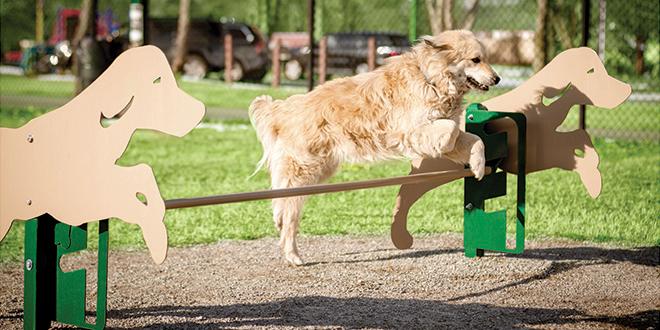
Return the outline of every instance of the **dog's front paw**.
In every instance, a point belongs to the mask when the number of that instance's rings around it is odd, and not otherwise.
[[[470,151],[469,165],[474,175],[477,180],[481,180],[483,178],[485,171],[485,147],[482,141],[480,140],[475,142]]]

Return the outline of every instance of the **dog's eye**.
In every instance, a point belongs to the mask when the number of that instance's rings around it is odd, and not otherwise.
[[[476,63],[480,63],[481,59],[480,61],[480,58],[477,57],[472,59],[471,58],[472,62]]]
[[[161,77],[157,77],[153,82],[153,84],[160,84],[161,80]]]

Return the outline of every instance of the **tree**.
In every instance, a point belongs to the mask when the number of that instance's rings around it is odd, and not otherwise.
[[[466,2],[467,6],[465,16],[460,24],[456,24],[455,13],[453,6],[453,0],[426,0],[425,2],[433,35],[436,35],[446,30],[451,30],[456,28],[467,29],[471,29],[474,24],[479,6],[479,0],[474,0]]]
[[[654,40],[657,44],[658,33],[660,29],[660,4],[658,1],[636,0],[628,0],[624,3],[618,2],[614,2],[608,3],[607,19],[612,21],[612,32],[614,44],[619,50],[621,54],[625,57],[634,59],[633,64],[634,72],[639,75],[647,71],[647,64],[645,61],[645,52],[649,40]],[[659,65],[656,63],[650,63],[654,65]]]
[[[537,0],[538,10],[537,8],[536,31],[534,37],[534,58],[532,64],[534,71],[539,71],[545,66],[547,59],[547,36],[546,30],[548,14],[548,0]]]
[[[187,50],[187,39],[190,21],[190,0],[180,0],[179,5],[179,13],[177,31],[174,48],[174,58],[172,64],[172,69],[175,73],[180,71],[185,61]]]

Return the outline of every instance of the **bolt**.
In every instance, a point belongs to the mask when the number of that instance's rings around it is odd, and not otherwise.
[[[31,271],[33,267],[33,261],[31,259],[27,259],[25,262],[25,264],[26,270]]]
[[[32,200],[30,199],[28,199],[26,203],[27,203],[28,207],[30,205],[32,205]]]
[[[465,207],[466,210],[471,210],[473,209],[473,205],[470,203],[468,203]]]
[[[32,143],[34,140],[33,136],[31,135],[33,134],[28,134],[27,137],[27,142]]]
[[[468,114],[468,120],[472,121],[473,119],[474,121],[474,115],[470,114],[469,116]]]

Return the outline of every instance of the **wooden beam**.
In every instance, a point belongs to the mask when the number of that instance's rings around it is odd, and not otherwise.
[[[412,184],[444,178],[452,178],[456,179],[473,176],[471,169],[465,169],[461,170],[455,170],[431,172],[388,178],[376,179],[362,181],[328,184],[319,184],[307,186],[237,193],[201,197],[166,200],[165,205],[166,209],[172,209],[193,207],[222,204],[268,199],[318,194],[355,190],[405,184]],[[490,175],[491,169],[487,167],[485,173]]]

